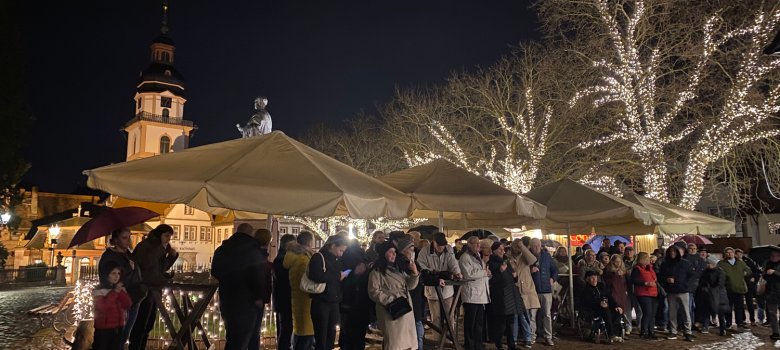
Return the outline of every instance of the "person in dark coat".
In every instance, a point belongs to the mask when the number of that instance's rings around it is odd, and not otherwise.
[[[141,282],[140,270],[135,261],[135,257],[130,249],[131,239],[131,232],[126,227],[112,232],[109,242],[112,245],[102,254],[98,264],[98,276],[106,276],[110,273],[109,266],[115,265],[120,267],[122,272],[121,279],[131,299],[132,304],[127,313],[127,318],[124,324],[120,341],[121,346],[121,350],[123,349],[136,320],[138,313],[138,308],[142,300],[146,299],[147,289]],[[106,283],[102,279],[100,283]]]
[[[766,281],[765,301],[766,303],[766,317],[767,317],[772,329],[772,334],[769,339],[776,340],[780,340],[780,328],[778,325],[778,305],[780,305],[780,250],[775,250],[770,252],[769,259],[764,263],[763,270],[763,277]]]
[[[287,252],[287,244],[295,240],[295,236],[291,234],[285,234],[280,239],[279,246],[279,250],[276,257],[273,262],[273,288],[272,293],[274,310],[276,314],[277,348],[285,350],[290,350],[291,346],[293,327],[291,301],[291,289],[289,281],[289,270],[283,267],[283,262]]]
[[[366,331],[370,321],[370,309],[375,307],[368,295],[368,284],[367,257],[357,240],[348,240],[349,244],[341,259],[343,269],[353,270],[341,283],[343,297],[340,307],[340,324],[339,347],[345,350],[361,350],[366,347],[365,340]]]
[[[746,306],[748,313],[748,317],[751,324],[756,325],[756,310],[757,284],[762,274],[762,270],[755,261],[746,255],[744,253],[741,249],[735,249],[735,256],[736,258],[743,261],[751,269],[751,274],[745,277],[745,281],[747,286],[747,293],[745,294]]]
[[[314,328],[316,350],[332,350],[336,340],[336,327],[339,323],[340,313],[339,305],[343,299],[341,281],[348,275],[343,269],[340,259],[347,248],[348,242],[341,235],[330,236],[318,253],[311,257],[308,265],[309,277],[314,283],[325,283],[326,287],[321,294],[312,294],[311,315]]]
[[[692,325],[689,308],[690,286],[689,282],[693,275],[693,268],[689,262],[682,258],[683,250],[679,247],[675,246],[671,246],[667,251],[666,257],[664,262],[661,266],[658,276],[667,294],[670,333],[667,339],[677,339],[678,319],[678,309],[683,308],[683,332],[686,341],[692,341]]]
[[[262,298],[264,291],[267,255],[262,254],[260,242],[254,238],[253,229],[251,225],[244,223],[238,226],[236,233],[226,240],[215,250],[212,265],[211,273],[219,282],[220,311],[225,324],[226,334],[225,350],[243,350],[248,348],[255,326],[255,321],[265,302]]]
[[[588,319],[599,317],[603,319],[606,325],[608,335],[612,341],[622,342],[620,320],[624,311],[615,301],[612,297],[610,292],[605,289],[603,285],[598,282],[598,274],[593,271],[587,271],[585,277],[586,285],[581,294],[581,302],[580,306],[584,317]]]
[[[711,255],[707,260],[707,267],[702,273],[696,293],[696,300],[697,308],[696,312],[697,318],[702,324],[702,328],[701,332],[705,334],[709,332],[710,319],[714,316],[718,318],[720,335],[725,337],[726,333],[726,327],[725,314],[730,310],[728,297],[725,285],[726,277],[724,272],[717,267],[719,260]]]
[[[178,252],[169,244],[173,233],[173,228],[165,224],[161,224],[149,232],[146,238],[140,242],[134,251],[136,262],[140,271],[143,284],[148,288],[160,288],[170,282],[171,276],[165,273],[175,262],[178,258]],[[153,328],[157,318],[157,310],[151,298],[147,297],[141,301],[138,307],[138,315],[129,337],[130,341],[129,350],[138,350],[145,349],[147,340],[150,332]]]
[[[523,302],[516,284],[517,275],[505,258],[505,252],[504,247],[501,243],[497,242],[491,245],[492,254],[488,263],[488,267],[492,273],[489,282],[491,301],[488,307],[491,309],[492,318],[490,322],[489,328],[491,332],[491,337],[497,349],[503,349],[502,342],[504,335],[506,336],[508,349],[515,349],[515,340],[512,332],[516,316],[524,311],[524,307]]]
[[[707,267],[707,262],[698,253],[698,249],[697,245],[693,243],[689,243],[685,252],[684,259],[688,260],[693,268],[693,274],[691,279],[689,282],[689,290],[692,294],[695,292],[699,284],[699,280],[704,271]],[[695,321],[695,298],[691,297],[689,300],[689,310],[691,315],[691,319]]]
[[[270,303],[272,292],[272,285],[273,263],[268,260],[269,254],[268,249],[272,236],[270,230],[264,228],[256,230],[253,236],[258,242],[260,246],[261,262],[261,292],[259,300],[262,300],[262,305],[256,305],[257,309],[256,316],[249,343],[248,350],[260,350],[260,332],[262,328],[262,323],[264,319],[265,304]]]

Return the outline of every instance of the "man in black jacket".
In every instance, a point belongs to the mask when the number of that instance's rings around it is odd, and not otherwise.
[[[344,350],[361,350],[366,347],[365,337],[370,318],[370,310],[374,307],[373,302],[369,299],[367,290],[368,286],[368,275],[366,254],[362,249],[359,241],[348,238],[348,234],[342,232],[338,233],[349,242],[346,250],[341,259],[343,269],[353,270],[341,283],[343,299],[340,305],[340,324],[339,347]]]
[[[751,324],[756,325],[755,315],[756,308],[757,284],[762,274],[761,269],[754,260],[749,257],[740,249],[735,249],[735,259],[744,261],[746,265],[750,268],[751,274],[745,277],[745,281],[747,286],[748,291],[745,295],[749,319]]]
[[[259,310],[267,302],[261,299],[265,288],[267,255],[262,254],[260,242],[254,238],[252,225],[244,223],[238,226],[236,233],[222,243],[220,247],[216,249],[213,257],[211,274],[219,281],[220,311],[225,323],[226,333],[225,350],[244,350],[248,348],[252,334],[255,319]]]
[[[582,301],[581,305],[584,317],[589,318],[599,317],[605,322],[607,334],[613,341],[622,342],[623,338],[619,336],[621,328],[620,320],[624,311],[620,308],[607,290],[602,285],[598,283],[598,274],[594,271],[586,271],[585,278],[586,285],[581,294]]]
[[[682,308],[684,312],[684,324],[683,322],[685,341],[693,341],[691,326],[691,316],[689,308],[689,302],[691,286],[689,282],[694,273],[692,265],[686,260],[682,258],[683,250],[679,247],[673,245],[667,249],[666,256],[664,261],[660,268],[658,278],[667,293],[670,333],[667,339],[677,339],[678,317],[678,309]]]
[[[691,293],[689,299],[689,312],[691,316],[691,320],[695,320],[695,304],[693,296],[699,284],[699,281],[703,273],[707,267],[707,262],[698,253],[698,249],[697,245],[693,243],[688,243],[684,258],[692,265],[693,271],[693,275],[689,282],[689,293]]]
[[[276,313],[277,348],[285,350],[290,350],[293,329],[291,299],[291,289],[289,279],[289,270],[283,267],[284,258],[286,255],[286,247],[288,243],[297,240],[292,234],[285,234],[280,238],[278,254],[273,262],[273,287],[272,291],[273,299],[273,306]]]

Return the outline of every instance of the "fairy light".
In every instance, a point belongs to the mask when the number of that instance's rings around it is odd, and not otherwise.
[[[308,217],[288,216],[284,219],[294,220],[309,228],[313,232],[319,236],[322,240],[326,240],[332,233],[323,229],[324,223],[331,231],[337,227],[341,227],[348,228],[351,224],[354,229],[356,239],[361,242],[367,242],[370,238],[370,234],[368,224],[368,220],[360,219],[354,219],[347,216],[317,217]],[[383,231],[411,227],[428,220],[424,218],[411,218],[397,219],[377,218],[369,220],[376,230],[381,230]]]
[[[780,68],[780,60],[767,60],[760,52],[774,33],[780,18],[780,10],[774,10],[769,16],[759,9],[750,25],[720,33],[715,32],[717,28],[723,28],[719,14],[710,17],[702,27],[701,49],[691,69],[682,73],[688,82],[682,91],[676,92],[670,104],[659,97],[664,87],[657,78],[666,74],[659,66],[659,50],[645,46],[648,42],[637,29],[639,23],[651,16],[644,1],[634,1],[634,12],[614,11],[607,0],[599,0],[594,2],[601,23],[607,32],[614,58],[609,60],[593,60],[592,65],[605,73],[599,82],[576,93],[570,101],[572,107],[585,98],[592,98],[592,107],[597,108],[616,102],[623,107],[611,132],[596,139],[580,143],[579,147],[585,149],[599,146],[616,141],[628,141],[631,151],[639,157],[644,171],[644,187],[647,197],[669,202],[668,178],[670,170],[666,163],[665,146],[690,136],[696,130],[703,136],[696,138],[689,152],[689,159],[683,170],[685,179],[679,205],[692,209],[700,200],[708,168],[739,145],[779,135],[780,130],[762,131],[763,121],[780,111],[780,89],[772,86],[763,98],[757,98],[752,92],[761,85],[766,75]],[[691,122],[680,130],[674,129],[676,119],[689,102],[697,98],[702,78],[714,55],[725,44],[735,38],[745,38],[745,51],[732,84],[726,92],[723,106],[714,112],[718,117],[715,123]],[[627,16],[620,20],[615,16]]]
[[[75,302],[74,300],[74,322],[76,326],[80,321],[94,318],[93,317],[93,291],[98,282],[92,281],[84,281],[78,280],[74,289]]]
[[[549,106],[539,109],[534,105],[533,90],[527,87],[523,94],[523,102],[525,113],[516,115],[507,116],[501,113],[489,115],[498,122],[499,130],[495,132],[506,136],[490,142],[490,156],[469,156],[453,133],[439,120],[432,118],[426,130],[443,148],[441,152],[403,150],[404,157],[408,165],[412,167],[428,163],[436,159],[445,159],[474,174],[485,177],[498,184],[515,192],[522,193],[530,190],[537,176],[542,159],[549,149],[549,126],[553,108]]]

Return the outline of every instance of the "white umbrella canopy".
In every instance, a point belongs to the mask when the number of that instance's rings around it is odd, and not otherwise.
[[[378,178],[383,182],[402,192],[407,193],[413,197],[413,217],[436,218],[441,214],[442,219],[457,222],[462,226],[480,227],[488,225],[520,225],[544,218],[547,210],[545,206],[526,197],[513,192],[442,159],[437,159],[429,163],[392,173]]]
[[[664,217],[663,223],[655,226],[658,233],[680,235],[689,234],[712,235],[716,234],[721,235],[734,235],[736,231],[734,222],[696,211],[690,210],[670,204],[647,198],[637,194],[629,194],[624,196],[624,199],[642,206],[653,211],[661,213]]]
[[[396,218],[408,217],[411,212],[411,197],[369,176],[299,142],[276,130],[269,134],[250,138],[233,140],[187,149],[183,151],[103,167],[83,172],[88,178],[87,186],[129,199],[165,203],[183,203],[208,212],[224,215],[231,210],[243,212],[303,216],[319,216],[348,215],[354,218],[370,219],[379,217]]]
[[[654,226],[663,222],[664,216],[658,212],[607,193],[602,192],[569,179],[563,179],[534,189],[528,192],[526,196],[547,206],[548,210],[542,226],[549,230],[575,230],[579,232],[594,232],[600,234],[636,235],[653,233]]]

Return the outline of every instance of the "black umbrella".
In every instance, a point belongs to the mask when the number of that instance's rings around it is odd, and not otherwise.
[[[429,225],[422,225],[409,229],[406,233],[410,232],[415,231],[420,233],[421,239],[432,240],[433,236],[436,232],[440,232],[437,226]]]
[[[776,251],[780,252],[780,247],[773,245],[764,245],[762,246],[752,247],[747,255],[756,262],[761,267],[767,259],[768,260],[769,256],[772,251]]]
[[[486,237],[492,236],[496,236],[490,231],[481,229],[477,229],[468,232],[463,235],[459,240],[468,240],[469,237],[475,236],[481,239],[488,238]]]

